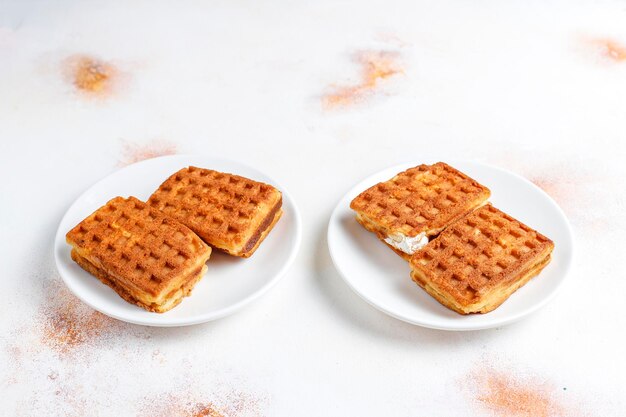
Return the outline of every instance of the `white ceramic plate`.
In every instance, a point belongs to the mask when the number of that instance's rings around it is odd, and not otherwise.
[[[55,259],[60,274],[71,291],[86,304],[107,315],[126,322],[155,326],[180,326],[202,323],[232,314],[263,294],[275,284],[293,262],[301,241],[301,221],[297,207],[285,188],[264,174],[250,167],[231,161],[204,156],[175,155],[151,159],[128,166],[108,176],[91,187],[72,204],[60,223],[55,240]],[[186,297],[179,306],[163,314],[151,313],[126,302],[113,291],[78,266],[70,257],[70,248],[65,241],[65,234],[84,218],[115,196],[135,196],[145,201],[158,186],[175,171],[191,165],[237,174],[274,185],[283,193],[283,215],[276,225],[251,258],[243,259],[230,256],[214,250],[209,261],[207,273],[194,288],[190,297]]]
[[[341,200],[331,216],[328,231],[328,243],[331,256],[336,267],[349,286],[371,305],[392,316],[404,321],[426,327],[445,330],[475,330],[495,327],[511,323],[537,310],[551,299],[564,281],[572,263],[573,255],[573,240],[571,228],[561,209],[547,194],[526,179],[502,169],[470,161],[447,161],[453,166],[490,188],[493,205],[541,232],[552,239],[555,244],[552,261],[540,274],[516,292],[498,308],[490,313],[462,316],[444,307],[411,280],[409,264],[356,222],[354,213],[349,207],[351,200],[364,190],[379,182],[388,180],[399,172],[422,163],[433,163],[437,160],[426,160],[388,168],[369,177],[352,188]]]

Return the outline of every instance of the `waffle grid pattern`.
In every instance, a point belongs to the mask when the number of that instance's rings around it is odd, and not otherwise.
[[[464,214],[489,197],[489,190],[474,180],[444,163],[439,163],[432,165],[421,165],[403,172],[388,181],[380,183],[363,192],[353,200],[351,207],[358,212],[363,214],[384,228],[410,236],[414,236],[423,231],[431,229],[440,229],[460,214]]]
[[[150,197],[148,204],[162,211],[166,214],[182,222],[198,233],[206,241],[212,244],[214,239],[226,242],[244,243],[245,236],[257,216],[265,212],[259,208],[264,204],[269,206],[269,201],[276,190],[269,185],[238,176],[205,169],[190,167],[178,172],[171,177]]]
[[[83,256],[90,261],[98,260],[104,269],[133,282],[137,287],[154,294],[171,279],[179,276],[196,266],[198,257],[204,257],[205,262],[211,251],[200,239],[184,226],[151,208],[144,203],[132,197],[125,199],[117,197],[96,211],[68,233],[68,238],[74,246],[78,248]]]
[[[496,286],[515,280],[527,265],[541,261],[547,248],[553,245],[549,239],[494,207],[488,204],[456,222],[443,231],[437,238],[415,254],[411,261],[413,268],[418,269],[441,288],[458,299],[470,302]]]

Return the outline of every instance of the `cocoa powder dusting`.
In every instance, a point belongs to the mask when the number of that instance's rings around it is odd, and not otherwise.
[[[483,409],[490,411],[494,416],[503,417],[559,417],[579,415],[573,408],[565,406],[557,396],[559,390],[551,384],[536,377],[523,377],[510,370],[497,370],[485,364],[471,372],[464,382],[463,386],[468,387],[468,392],[474,404]]]
[[[355,54],[354,59],[361,69],[361,73],[359,82],[353,85],[343,86],[335,86],[332,91],[322,97],[323,106],[328,109],[338,107],[344,107],[355,104],[363,100],[377,90],[381,82],[404,72],[399,62],[399,56],[396,52],[382,51],[363,51]]]
[[[104,96],[110,94],[115,80],[118,74],[118,70],[111,64],[96,58],[85,55],[74,55],[69,57],[63,62],[63,66],[66,76],[78,92],[94,96]]]
[[[121,156],[118,165],[120,166],[124,166],[144,160],[167,155],[172,155],[178,152],[177,146],[173,143],[163,140],[155,140],[142,144],[126,142],[123,143]]]

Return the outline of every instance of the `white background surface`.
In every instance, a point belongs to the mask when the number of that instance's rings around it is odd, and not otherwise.
[[[33,2],[0,0],[0,127],[1,223],[0,386],[3,415],[134,416],[191,415],[190,406],[211,403],[225,415],[302,416],[472,416],[507,415],[488,406],[474,390],[480,381],[470,376],[492,367],[514,381],[537,381],[567,415],[620,416],[626,410],[623,301],[626,288],[622,263],[625,199],[624,188],[626,61],[609,55],[600,40],[609,38],[626,45],[626,7],[619,1],[480,2],[266,2]],[[287,186],[302,211],[303,245],[293,267],[272,291],[238,314],[213,323],[181,329],[155,329],[117,323],[98,316],[67,293],[54,269],[53,234],[65,210],[87,187],[134,157],[137,150],[155,148],[231,158],[258,168]],[[558,201],[572,222],[577,238],[577,256],[572,274],[557,299],[520,323],[493,330],[460,333],[427,330],[398,321],[370,307],[344,284],[330,262],[325,237],[327,221],[337,200],[357,181],[385,167],[425,154],[472,159],[508,168],[539,184]],[[352,55],[362,50],[395,52],[404,72],[381,83],[374,94],[353,106],[326,109],[320,99],[334,85],[358,84],[361,68]],[[96,98],[77,92],[64,76],[60,64],[72,54],[89,54],[117,66],[122,75],[113,95]]]

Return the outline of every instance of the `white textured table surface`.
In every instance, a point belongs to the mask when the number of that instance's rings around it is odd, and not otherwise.
[[[625,201],[626,7],[623,2],[495,2],[280,2],[33,2],[0,0],[0,130],[1,220],[0,389],[2,416],[194,416],[622,416],[626,409],[625,319],[623,308],[626,283],[622,261]],[[376,311],[348,289],[330,262],[325,235],[329,214],[340,197],[358,180],[387,166],[418,158],[425,154],[490,162],[526,176],[551,194],[569,216],[578,241],[574,268],[559,296],[545,308],[516,325],[469,333],[442,332],[411,326]],[[148,328],[117,322],[89,309],[67,292],[55,269],[52,253],[53,234],[66,208],[91,184],[129,162],[165,153],[206,154],[234,159],[265,171],[288,188],[302,211],[305,238],[295,264],[274,290],[238,314],[212,323],[184,328]],[[103,80],[75,77],[85,59],[94,61]]]

